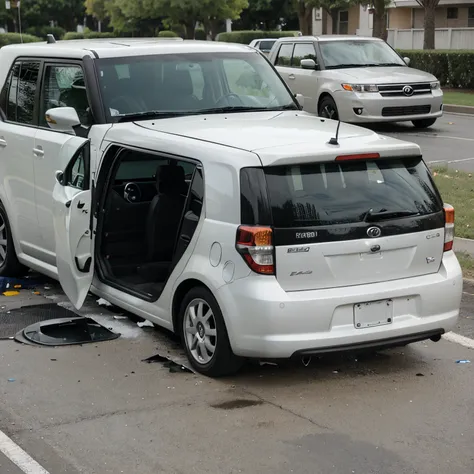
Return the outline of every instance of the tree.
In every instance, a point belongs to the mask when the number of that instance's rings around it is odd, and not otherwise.
[[[439,0],[416,0],[419,5],[424,8],[424,40],[423,49],[435,49],[435,30],[436,32],[435,19],[436,9],[439,3]]]
[[[213,41],[218,32],[220,21],[227,19],[238,19],[243,10],[248,7],[248,0],[222,0],[218,1],[214,0],[208,0],[202,3],[203,10],[199,20],[203,23],[206,33]]]
[[[380,38],[386,41],[387,39],[387,14],[386,9],[390,4],[392,0],[373,0],[373,32],[372,36]]]

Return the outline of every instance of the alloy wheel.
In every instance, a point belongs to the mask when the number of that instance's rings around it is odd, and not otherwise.
[[[321,116],[325,118],[332,119],[337,116],[337,113],[335,109],[332,105],[328,104],[324,106],[324,107],[322,110]]]
[[[183,321],[184,328],[185,342],[190,353],[198,364],[206,364],[210,362],[216,351],[217,335],[216,321],[212,310],[208,303],[202,299],[195,299],[191,301],[186,309]]]

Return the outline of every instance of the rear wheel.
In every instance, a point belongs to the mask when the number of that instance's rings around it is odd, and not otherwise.
[[[25,275],[29,270],[19,262],[16,253],[14,246],[11,229],[6,211],[2,203],[0,203],[0,276],[15,277],[19,277]]]
[[[335,101],[329,96],[325,96],[320,102],[318,108],[318,116],[322,117],[335,120],[339,120],[337,107]]]
[[[437,119],[436,118],[432,118],[428,119],[423,119],[411,121],[416,128],[421,129],[427,128],[431,126],[435,123]]]
[[[226,327],[219,305],[209,290],[203,287],[195,287],[188,292],[182,303],[180,313],[180,320],[181,334],[189,361],[195,370],[206,376],[215,377],[230,375],[238,371],[243,364],[243,360],[233,354],[230,344]]]

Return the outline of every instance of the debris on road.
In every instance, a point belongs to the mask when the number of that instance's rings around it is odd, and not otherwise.
[[[141,328],[146,327],[154,327],[153,323],[147,320],[143,320],[145,321],[139,321],[137,322],[137,326]]]
[[[181,364],[176,363],[167,357],[162,356],[159,354],[150,357],[142,360],[142,362],[151,363],[162,363],[164,367],[169,369],[169,372],[173,373],[184,372],[189,373],[193,373],[193,371]]]
[[[17,380],[13,378],[9,378],[8,381],[9,382],[14,382]]]
[[[459,364],[466,364],[470,363],[470,360],[457,360],[456,363]]]

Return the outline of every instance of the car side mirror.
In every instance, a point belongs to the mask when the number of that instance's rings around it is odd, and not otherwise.
[[[75,132],[74,128],[80,126],[81,124],[79,117],[76,110],[71,107],[60,107],[54,108],[48,110],[45,114],[46,121],[52,130],[74,134]]]
[[[304,106],[304,96],[301,94],[295,94],[295,98],[303,110]]]
[[[55,176],[56,180],[59,184],[64,185],[64,172],[60,170],[58,170],[57,172],[56,170]]]
[[[409,66],[411,61],[409,57],[404,57],[403,59],[406,65]]]
[[[311,70],[317,70],[318,68],[317,64],[316,63],[313,59],[303,59],[300,61],[300,65],[302,69]]]

